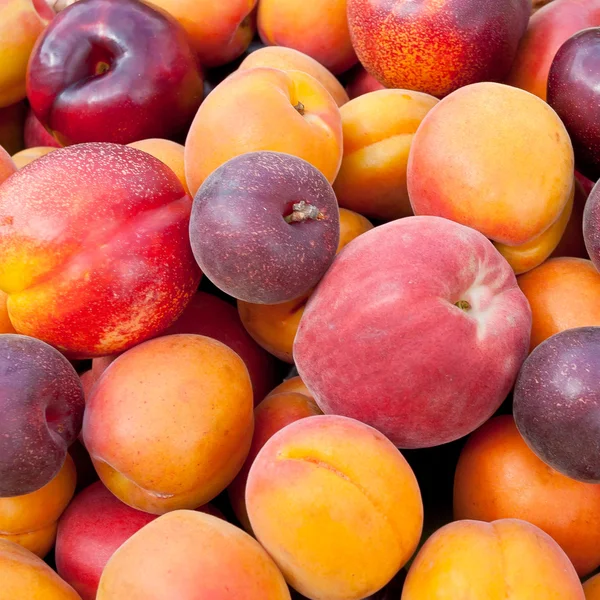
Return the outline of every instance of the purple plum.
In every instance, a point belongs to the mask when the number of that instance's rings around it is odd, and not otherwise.
[[[586,249],[596,269],[600,271],[600,182],[591,191],[585,206],[583,218],[583,232]]]

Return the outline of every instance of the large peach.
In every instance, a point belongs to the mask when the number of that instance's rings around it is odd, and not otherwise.
[[[290,585],[306,597],[331,600],[359,600],[377,591],[389,582],[415,551],[422,531],[423,508],[417,480],[405,459],[389,440],[372,428],[352,419],[338,416],[314,416],[291,423],[270,438],[259,452],[249,472],[246,490],[246,505],[251,526],[257,538],[277,563]]]
[[[265,44],[290,47],[309,55],[335,74],[344,72],[356,63],[357,59],[350,37],[346,12],[347,8],[347,0],[313,0],[309,3],[298,0],[260,0],[258,7],[258,28],[260,36]]]
[[[11,155],[23,149],[24,145],[24,130],[26,117],[28,109],[25,102],[18,102],[4,108],[0,108],[0,145]]]
[[[281,574],[265,550],[248,534],[228,523],[211,515],[187,510],[178,510],[162,516],[145,526],[122,545],[111,557],[100,579],[97,600],[162,600],[166,599],[191,600],[202,598],[213,600],[290,600],[289,590]]]
[[[526,29],[531,9],[531,0],[404,0],[348,0],[348,18],[352,40],[360,61],[371,74],[387,87],[410,89],[442,97],[463,86],[481,81],[500,81],[507,75],[517,51],[519,42]]]
[[[57,149],[56,146],[41,146],[39,147],[33,147],[24,149],[16,153],[12,156],[12,160],[19,170],[20,169],[37,159]]]
[[[516,600],[585,600],[583,590],[574,568],[563,551],[551,537],[530,523],[516,519],[502,519],[489,523],[474,521],[458,521],[445,526],[432,535],[418,553],[410,568],[402,594],[402,600],[454,600],[460,598],[473,598],[491,600],[502,600],[509,598]]]
[[[416,215],[435,215],[450,219],[476,229],[494,241],[518,274],[539,265],[550,255],[561,239],[571,213],[574,190],[574,162],[573,149],[566,129],[554,111],[544,102],[532,95],[516,88],[496,83],[480,83],[462,88],[450,95],[429,111],[414,137],[408,164],[408,189],[412,207]]]
[[[164,329],[178,317],[196,289],[201,275],[191,252],[188,229],[192,201],[173,172],[157,159],[140,150],[114,144],[92,143],[58,149],[38,159],[13,175],[0,189],[0,289],[9,294],[8,309],[13,325],[21,333],[43,339],[74,358],[106,355],[124,350]],[[89,225],[93,214],[94,226]]]
[[[316,79],[300,71],[284,71],[268,68],[259,67],[234,73],[215,88],[202,104],[192,124],[185,145],[185,165],[187,182],[191,193],[195,195],[204,180],[217,168],[232,158],[251,151],[266,150],[288,153],[304,159],[320,170],[330,182],[334,180],[340,167],[342,155],[342,129],[339,109],[330,94]]]
[[[102,481],[122,501],[135,508],[157,514],[180,508],[195,508],[211,500],[231,482],[244,463],[250,446],[253,429],[253,407],[251,382],[242,359],[232,350],[220,342],[204,336],[182,334],[160,337],[137,346],[118,357],[97,381],[87,402],[83,428],[83,439]]]
[[[366,216],[385,221],[411,215],[412,211],[408,194],[406,176],[409,153],[414,135],[424,117],[439,101],[432,96],[416,92],[395,89],[371,92],[347,103],[341,109],[344,145],[344,151],[341,167],[333,186],[340,206],[350,209]]]

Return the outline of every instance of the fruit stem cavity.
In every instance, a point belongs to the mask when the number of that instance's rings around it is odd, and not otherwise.
[[[298,112],[299,114],[303,116],[305,113],[305,107],[302,102],[298,101],[298,102],[294,107]]]
[[[293,212],[284,218],[287,223],[295,223],[310,220],[321,220],[325,219],[325,215],[315,206],[310,204],[303,200],[292,205]]]
[[[458,308],[466,312],[470,310],[471,306],[469,302],[465,300],[460,300],[455,303],[455,304]]]

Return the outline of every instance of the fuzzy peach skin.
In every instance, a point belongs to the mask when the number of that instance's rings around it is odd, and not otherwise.
[[[22,101],[0,109],[0,145],[11,155],[23,149],[25,145],[24,132],[26,117],[28,109],[26,103]]]
[[[389,582],[415,551],[422,531],[423,509],[418,483],[408,463],[388,439],[367,425],[346,417],[325,415],[301,419],[288,425],[270,438],[259,452],[249,472],[246,490],[246,502],[250,523],[257,538],[273,558],[291,586],[305,596],[319,600],[359,600],[377,591]]]
[[[361,96],[344,105],[341,110],[344,144],[344,150],[341,168],[333,185],[340,206],[378,220],[387,221],[413,214],[408,195],[406,176],[409,153],[414,135],[423,118],[439,101],[432,96],[417,92],[393,89],[375,91]]]
[[[145,526],[122,545],[109,560],[101,577],[96,600],[163,600],[167,599],[192,600],[203,598],[214,600],[290,600],[290,593],[281,574],[265,550],[248,534],[217,517],[189,510],[178,510],[162,516]]]
[[[357,63],[357,58],[350,37],[346,12],[347,8],[347,0],[312,0],[308,3],[301,0],[260,0],[258,7],[258,31],[264,44],[290,47],[309,55],[335,74],[344,72]]]
[[[197,288],[201,275],[190,248],[188,227],[192,201],[173,172],[157,159],[139,150],[115,144],[91,143],[57,149],[21,169],[0,187],[0,289],[9,294],[8,309],[13,326],[20,333],[42,339],[73,358],[100,356],[120,352],[163,330],[177,318]]]
[[[560,240],[570,216],[574,191],[574,156],[571,141],[564,126],[554,111],[542,100],[521,90],[503,84],[483,82],[461,88],[440,102],[427,114],[414,137],[408,162],[407,181],[411,205],[416,215],[434,215],[453,220],[478,230],[500,246],[501,251],[518,273],[533,268],[548,257]],[[537,249],[532,258],[532,247]]]
[[[491,522],[503,518],[518,518],[536,525],[553,538],[564,550],[580,576],[588,575],[600,565],[600,486],[576,481],[561,474],[548,466],[533,453],[517,430],[512,415],[503,415],[490,420],[471,436],[462,450],[456,469],[454,487],[454,519],[471,519]]]
[[[307,396],[312,399],[312,395],[308,389],[299,376],[295,376],[284,381],[276,387],[266,396],[267,398],[274,395],[282,393],[293,392],[301,394]]]
[[[334,180],[341,164],[343,139],[339,108],[329,93],[316,79],[300,71],[283,71],[270,68],[259,67],[233,73],[213,90],[200,107],[192,124],[185,143],[185,166],[186,178],[190,192],[194,195],[207,176],[230,159],[250,151],[267,150],[292,154],[304,159],[320,170],[330,182]]]
[[[29,57],[36,41],[43,29],[44,25],[33,4],[32,0],[0,0],[0,63],[3,67],[0,71],[0,109],[22,100],[26,96],[25,79]]]
[[[76,473],[75,464],[68,453],[66,459],[57,475],[47,484],[38,490],[29,494],[5,498],[0,498],[0,538],[18,543],[43,559],[55,543],[58,519],[69,503],[75,491],[76,483]]]
[[[600,574],[598,574],[593,577],[589,579],[584,583],[583,587],[585,594],[585,600],[600,600]]]
[[[534,14],[531,18],[526,32],[521,42],[511,70],[506,80],[508,84],[521,88],[534,94],[546,101],[548,74],[553,60],[558,50],[572,35],[586,28],[600,26],[600,0],[554,0]]]
[[[227,0],[223,3],[212,0],[150,0],[145,3],[161,8],[173,16],[185,29],[192,47],[195,51],[201,64],[207,67],[214,67],[229,63],[244,53],[252,40],[256,29],[256,21],[255,10],[258,0]]]
[[[17,166],[10,155],[8,153],[1,145],[0,148],[0,185],[13,174],[17,171]]]
[[[7,303],[8,297],[5,293],[0,291],[0,334],[11,333],[17,333],[13,326],[8,313]]]
[[[327,68],[310,56],[292,48],[280,46],[267,46],[250,53],[239,66],[238,70],[244,70],[257,67],[265,67],[274,68],[286,71],[291,70],[299,70],[312,76],[331,94],[337,105],[341,106],[350,100],[348,95],[339,81]]]
[[[49,147],[43,146],[39,147],[26,148],[16,153],[11,157],[18,170],[37,159],[57,149],[56,147]]]
[[[402,594],[401,600],[455,600],[459,598],[494,600],[585,600],[583,590],[574,568],[565,554],[553,539],[534,525],[518,519],[502,519],[489,523],[467,520],[454,522],[440,529],[429,538],[417,555],[410,568]]]
[[[248,303],[238,300],[237,304],[240,317],[245,328],[255,341],[266,350],[281,360],[293,364],[293,343],[304,308],[313,290],[311,290],[302,296],[290,301],[273,305]],[[339,210],[340,220],[340,238],[337,250],[338,254],[350,241],[374,227],[369,220],[357,213],[343,208]]]
[[[354,99],[364,94],[379,90],[386,89],[384,85],[382,84],[370,74],[359,64],[352,70],[352,74],[348,83],[346,86],[346,90],[351,100]]]
[[[15,543],[0,539],[0,580],[1,584],[0,593],[2,598],[8,600],[81,600],[80,596],[65,582],[44,562],[34,554],[25,548]]]
[[[83,439],[102,482],[121,500],[134,508],[157,514],[181,508],[195,508],[211,500],[229,485],[242,466],[249,451],[253,430],[253,405],[252,388],[247,369],[241,358],[227,346],[208,337],[182,334],[156,338],[135,347],[118,357],[96,382],[87,401],[83,427]]]
[[[531,11],[531,0],[348,0],[348,21],[353,44],[360,61],[369,73],[387,87],[415,90],[442,97],[463,86],[480,81],[501,81],[509,71],[520,40],[525,32]]]
[[[241,470],[228,488],[228,494],[231,505],[237,517],[247,532],[252,533],[245,503],[245,491],[249,471],[258,453],[271,437],[287,425],[300,419],[322,414],[313,399],[303,394],[296,392],[283,392],[276,394],[271,394],[256,407],[254,412],[255,426],[252,442],[248,456]]]

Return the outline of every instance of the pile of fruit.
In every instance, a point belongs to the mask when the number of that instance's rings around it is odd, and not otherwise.
[[[0,0],[0,600],[583,600],[600,600],[600,202],[600,48],[600,0]]]

